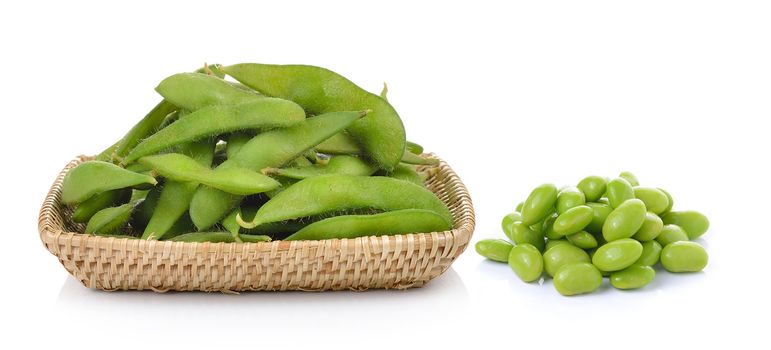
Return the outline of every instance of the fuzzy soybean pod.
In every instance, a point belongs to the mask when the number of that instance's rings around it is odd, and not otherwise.
[[[373,161],[384,170],[391,171],[400,161],[404,153],[406,140],[404,127],[400,118],[396,111],[386,100],[359,87],[349,80],[338,74],[323,68],[304,65],[274,65],[246,63],[225,67],[224,71],[238,81],[266,95],[288,99],[296,102],[310,113],[319,114],[338,111],[361,110],[373,110],[366,117],[353,123],[346,131],[361,145]]]
[[[663,215],[662,216],[663,223],[668,225],[672,224],[680,226],[687,234],[689,239],[693,240],[704,234],[708,229],[710,224],[708,218],[704,215],[695,211],[678,211],[676,212],[670,212]]]
[[[305,114],[301,107],[290,101],[272,98],[264,98],[237,105],[213,105],[193,112],[157,132],[137,145],[123,160],[123,164],[128,164],[144,156],[149,155],[176,145],[234,131],[254,129],[269,129],[294,125],[305,119]]]
[[[326,140],[317,146],[317,151],[328,154],[341,154],[367,156],[366,150],[355,141],[355,139],[347,133],[342,132]],[[403,153],[400,162],[403,163],[415,165],[434,165],[438,164],[438,160],[433,158],[426,158],[414,153],[408,151]]]
[[[236,219],[238,215],[249,220],[253,218],[259,208],[258,206],[241,206],[234,210],[224,218],[221,222],[222,227],[232,234],[237,235],[243,234],[258,235],[267,235],[271,237],[285,237],[300,230],[309,224],[308,221],[291,221],[267,224],[251,229],[245,229],[239,226]]]
[[[413,165],[401,163],[395,167],[394,171],[388,174],[390,177],[410,182],[421,186],[425,186],[425,181],[427,177],[425,173],[418,173]]]
[[[250,140],[255,136],[251,133],[245,132],[234,132],[227,136],[226,150],[225,151],[228,159],[233,158],[238,151]]]
[[[177,153],[169,153],[158,155],[143,157],[140,162],[150,167],[155,171],[165,177],[177,181],[199,183],[230,193],[238,195],[247,195],[260,193],[272,190],[280,186],[278,182],[270,177],[257,172],[242,168],[232,167],[216,171],[199,163],[190,157]]]
[[[370,215],[345,215],[328,218],[311,224],[284,239],[287,240],[313,240],[332,239],[353,238],[369,236],[377,236],[413,233],[441,232],[451,229],[450,224],[440,215],[430,210],[416,209],[405,209]]]
[[[543,271],[543,258],[539,250],[534,246],[527,244],[518,244],[511,249],[508,258],[508,264],[518,277],[525,282],[531,282],[540,278]]]
[[[96,194],[106,191],[131,187],[142,187],[153,186],[157,183],[156,179],[151,176],[130,171],[111,163],[99,161],[88,161],[81,164],[68,172],[63,181],[61,198],[63,203],[68,204],[75,204],[84,202]]]
[[[277,175],[294,179],[303,179],[314,176],[336,174],[366,176],[370,175],[377,169],[365,161],[355,156],[341,155],[336,155],[329,159],[328,164],[315,164],[303,167],[285,168],[266,168],[261,171],[267,175]]]
[[[438,159],[432,158],[426,158],[419,155],[414,154],[410,152],[405,152],[400,160],[400,162],[408,164],[417,165],[435,165],[439,163]]]
[[[132,191],[131,189],[125,188],[101,192],[93,196],[87,200],[79,204],[72,213],[72,221],[79,223],[86,223],[94,214],[103,209],[127,203],[130,199]]]
[[[406,150],[411,153],[418,155],[421,155],[424,151],[424,147],[419,144],[410,141],[406,141]]]
[[[477,253],[486,258],[494,261],[506,263],[508,259],[513,246],[512,244],[504,240],[498,239],[484,239],[477,242],[475,246]]]
[[[112,207],[101,210],[92,216],[88,222],[85,231],[86,233],[95,235],[114,234],[120,232],[128,223],[136,204],[135,202],[131,202],[117,207]]]
[[[558,191],[555,185],[551,184],[542,184],[533,190],[525,201],[522,210],[521,209],[522,221],[529,226],[543,220],[550,215],[554,208],[558,195]]]
[[[294,126],[260,133],[244,145],[238,153],[218,166],[214,171],[226,171],[226,169],[238,167],[255,171],[270,167],[280,167],[300,156],[319,143],[344,129],[356,120],[364,116],[367,112],[335,112],[309,118]],[[208,186],[201,186],[196,192],[190,206],[190,214],[193,221],[199,229],[204,230],[215,224],[235,207],[242,197],[237,195],[227,193]]]
[[[632,237],[642,226],[645,221],[647,211],[643,202],[638,199],[631,199],[626,201],[613,210],[608,216],[602,228],[602,234],[605,240],[609,242],[619,239]]]
[[[180,108],[195,111],[204,107],[214,105],[235,105],[261,98],[262,96],[252,91],[247,91],[236,87],[221,78],[201,73],[179,73],[171,76],[165,79],[156,87],[156,91],[163,96],[165,100]]]
[[[607,186],[606,193],[609,203],[612,208],[616,208],[626,201],[626,200],[635,198],[634,190],[631,184],[625,179],[619,177],[608,182]]]
[[[323,175],[302,180],[281,192],[266,203],[261,207],[251,222],[245,222],[239,217],[239,223],[242,227],[251,228],[267,223],[296,219],[330,213],[337,213],[349,210],[366,209],[372,209],[380,211],[392,211],[406,209],[423,209],[433,211],[442,217],[448,225],[452,225],[453,220],[452,215],[446,205],[431,192],[423,187],[405,181],[384,177],[370,177],[343,175]]]

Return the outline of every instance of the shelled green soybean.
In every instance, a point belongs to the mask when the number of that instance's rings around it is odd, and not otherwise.
[[[189,242],[257,242],[281,239],[292,240],[313,240],[445,231],[452,228],[452,215],[446,205],[424,185],[426,178],[416,170],[418,165],[437,165],[438,159],[421,157],[423,146],[406,140],[404,127],[399,115],[383,93],[377,95],[366,91],[341,75],[320,67],[301,65],[273,65],[245,63],[228,66],[210,65],[191,73],[178,73],[163,79],[155,89],[163,99],[120,140],[100,153],[95,160],[83,162],[68,172],[62,183],[61,203],[71,208],[73,222],[86,224],[85,233],[94,235]],[[226,81],[227,75],[238,82]]]
[[[575,186],[568,186],[558,189],[554,184],[544,184],[535,188],[526,199],[517,206],[516,211],[506,215],[502,221],[502,229],[508,239],[483,239],[476,244],[477,253],[491,260],[508,263],[515,274],[525,282],[537,281],[544,273],[553,279],[553,284],[559,293],[565,296],[595,292],[600,286],[604,277],[608,277],[612,286],[618,289],[639,289],[650,283],[655,277],[658,264],[671,273],[703,271],[708,262],[708,255],[704,248],[695,241],[709,229],[709,219],[697,211],[673,211],[673,198],[668,192],[660,188],[640,186],[636,177],[631,172],[623,172],[613,179],[597,176],[587,176]]]

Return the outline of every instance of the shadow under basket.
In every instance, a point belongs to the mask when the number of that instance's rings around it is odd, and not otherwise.
[[[278,291],[299,290],[312,291],[335,290],[364,290],[372,288],[403,289],[422,286],[448,269],[453,261],[465,250],[473,233],[475,221],[472,203],[467,189],[448,164],[441,160],[437,166],[419,167],[418,171],[428,172],[426,187],[436,194],[451,210],[454,221],[452,231],[312,241],[278,241],[259,243],[191,243],[94,236],[81,233],[84,226],[72,223],[69,216],[71,212],[60,201],[62,181],[67,171],[92,157],[81,156],[70,162],[57,177],[46,198],[39,215],[39,235],[46,248],[58,258],[67,271],[87,287],[104,290],[203,291],[237,292],[242,291]]]

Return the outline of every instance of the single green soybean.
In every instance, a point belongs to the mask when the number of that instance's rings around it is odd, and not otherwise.
[[[610,282],[613,287],[624,290],[635,289],[642,288],[651,282],[654,278],[656,274],[654,269],[649,266],[643,265],[638,265],[634,264],[622,270],[611,273],[610,278]]]
[[[592,233],[602,233],[602,228],[608,216],[613,210],[609,204],[590,202],[585,204],[593,209],[592,221],[586,226],[585,230]]]
[[[594,202],[601,198],[606,191],[607,181],[604,177],[596,176],[588,176],[580,181],[576,187],[583,192],[585,196],[585,200],[588,202]]]
[[[356,156],[342,155],[335,155],[325,164],[313,164],[305,167],[283,168],[267,168],[262,170],[263,173],[269,175],[277,175],[294,179],[303,179],[314,176],[334,174],[339,174],[365,176],[372,175],[377,168]]]
[[[663,228],[663,222],[661,218],[655,214],[650,212],[647,212],[643,223],[639,230],[631,237],[641,242],[650,241],[656,239],[661,232]]]
[[[521,221],[521,214],[518,212],[513,212],[504,216],[501,223],[501,226],[504,233],[509,239],[513,241],[512,228],[513,223],[517,221]]]
[[[373,209],[383,211],[390,211],[406,209],[423,209],[433,211],[442,217],[448,225],[452,225],[453,219],[448,207],[443,203],[431,192],[425,188],[405,181],[384,177],[370,177],[343,175],[326,175],[308,178],[300,181],[279,193],[260,208],[252,221],[248,222],[238,221],[242,227],[251,228],[266,223],[296,219],[328,213],[333,213],[347,210],[366,209]]]
[[[689,239],[687,234],[680,226],[672,224],[664,225],[659,235],[657,236],[656,241],[660,243],[664,247],[674,242],[683,241],[688,241]]]
[[[620,173],[618,177],[622,178],[628,182],[632,187],[638,186],[640,185],[638,180],[636,176],[632,173],[628,171],[624,171]]]
[[[528,244],[533,246],[539,250],[539,251],[543,251],[545,244],[544,237],[541,232],[536,231],[525,225],[521,221],[517,221],[512,224],[511,229],[512,233],[510,238],[514,243],[518,244]]]
[[[643,249],[640,258],[634,263],[637,265],[653,266],[659,261],[662,248],[661,244],[654,240],[641,243]]]
[[[543,258],[538,248],[535,247],[529,244],[518,244],[511,249],[508,258],[508,263],[510,267],[520,279],[526,282],[531,282],[540,278],[543,271]]]
[[[269,167],[280,167],[303,154],[325,139],[339,132],[365,114],[364,112],[335,112],[309,118],[295,126],[261,133],[256,136],[244,145],[239,152],[218,166],[214,171],[221,171],[231,168],[243,168],[256,171]],[[196,192],[191,202],[190,209],[190,214],[193,221],[200,230],[205,230],[212,226],[231,211],[242,200],[241,196],[232,194],[207,186],[201,186]]]
[[[497,239],[484,239],[477,242],[475,246],[477,253],[486,258],[494,261],[506,263],[508,262],[509,255],[513,245],[505,240]]]
[[[166,127],[139,143],[123,160],[123,164],[128,164],[140,158],[180,144],[201,139],[207,137],[240,130],[281,128],[295,125],[305,119],[305,113],[301,107],[290,101],[273,98],[263,98],[253,101],[238,105],[214,105],[195,111]]]
[[[657,188],[666,195],[668,202],[668,206],[659,214],[663,214],[661,215],[668,213],[672,210],[674,204],[673,199],[670,193],[667,191],[661,188]]]
[[[598,289],[602,283],[602,276],[599,270],[591,264],[585,263],[573,263],[562,266],[554,275],[553,283],[556,290],[563,296],[569,296],[590,293]]]
[[[609,203],[612,208],[616,208],[620,205],[627,200],[635,198],[634,190],[632,186],[628,181],[623,178],[617,178],[608,182],[607,189],[607,193],[606,193]]]
[[[574,245],[566,239],[549,239],[546,243],[544,250],[544,252],[547,251],[553,247],[560,244]]]
[[[663,192],[656,188],[643,187],[634,187],[634,191],[635,197],[643,201],[648,211],[652,212],[656,214],[660,214],[664,212],[669,205],[669,201],[667,196]]]
[[[543,222],[541,230],[542,234],[548,239],[553,240],[564,238],[564,235],[561,235],[555,232],[553,228],[553,225],[559,215],[555,213],[546,218]]]
[[[111,163],[99,161],[87,161],[68,171],[63,181],[61,199],[64,204],[75,204],[84,202],[96,194],[101,192],[131,187],[143,187],[156,185],[157,181],[151,176],[130,171]]]
[[[272,190],[280,186],[277,181],[261,173],[242,168],[232,167],[216,171],[183,154],[175,153],[167,153],[158,155],[142,157],[139,161],[165,177],[176,181],[200,183],[226,192],[238,195],[246,195],[260,193]]]
[[[558,214],[561,214],[572,208],[586,203],[585,196],[582,192],[575,187],[569,187],[562,190],[558,193],[556,205],[556,210]]]
[[[553,223],[552,230],[557,234],[562,236],[572,234],[583,230],[592,220],[593,214],[593,210],[591,207],[584,205],[580,205],[566,211],[558,216]]]
[[[130,188],[105,191],[97,194],[87,200],[77,205],[71,216],[73,222],[80,223],[86,223],[94,214],[103,209],[127,203],[130,199],[132,192]]]
[[[91,217],[85,229],[86,233],[95,235],[114,234],[119,233],[128,223],[136,203],[129,203],[119,206],[102,209]]]
[[[585,262],[587,263],[591,261],[589,255],[583,250],[571,244],[563,244],[555,244],[543,254],[544,264],[544,268],[549,276],[555,276],[560,267],[569,264]]]
[[[520,212],[522,216],[522,221],[529,226],[545,219],[553,211],[557,198],[558,190],[554,184],[542,184],[534,189],[527,198]]]
[[[352,238],[370,236],[379,236],[412,233],[441,232],[451,229],[450,224],[440,215],[430,210],[414,209],[406,209],[370,215],[345,215],[328,218],[311,224],[284,239],[287,240],[312,240],[333,239]]]
[[[633,239],[628,238],[625,238],[609,242],[599,247],[592,257],[592,263],[598,268],[604,271],[616,271],[621,270],[631,265],[640,258],[643,249],[641,243]]]
[[[194,111],[208,106],[217,105],[236,105],[263,97],[253,91],[249,91],[238,88],[218,77],[202,73],[179,73],[171,76],[165,79],[156,87],[156,91],[169,101],[174,105],[187,110]]]
[[[400,161],[404,153],[406,140],[404,127],[400,118],[396,111],[386,100],[359,87],[349,80],[336,73],[320,67],[301,65],[274,65],[246,63],[225,67],[223,71],[240,82],[266,95],[288,99],[297,103],[310,113],[319,114],[330,112],[354,110],[372,110],[371,114],[353,123],[346,131],[364,148],[371,159],[384,170],[391,171]]]
[[[193,232],[176,236],[169,239],[169,241],[195,243],[232,243],[236,242],[235,237],[229,232]],[[271,237],[264,235],[253,235],[241,234],[240,239],[244,242],[256,243],[259,242],[271,242]]]
[[[661,252],[661,262],[664,268],[671,272],[697,272],[703,270],[708,263],[708,255],[704,248],[696,242],[684,241],[680,241],[666,245]]]
[[[569,242],[578,247],[582,249],[590,249],[595,248],[599,245],[596,239],[592,234],[585,231],[580,231],[575,233],[567,235],[566,237]]]
[[[645,205],[640,199],[631,199],[626,201],[613,210],[607,217],[603,225],[602,234],[606,241],[610,242],[619,239],[632,237],[643,225],[647,213]]]
[[[680,226],[687,234],[689,239],[693,240],[703,235],[708,229],[710,224],[708,218],[704,215],[696,211],[677,211],[673,212],[669,212],[662,215],[663,224],[674,224]]]

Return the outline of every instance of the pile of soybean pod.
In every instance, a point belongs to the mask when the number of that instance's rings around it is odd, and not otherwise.
[[[386,89],[379,95],[368,92],[338,74],[323,68],[303,65],[273,65],[246,63],[229,66],[207,65],[195,72],[175,74],[163,80],[155,90],[164,98],[121,139],[91,160],[82,163],[68,172],[63,181],[60,200],[71,209],[71,221],[85,224],[85,234],[191,242],[257,242],[275,240],[310,240],[445,231],[452,227],[452,216],[446,205],[424,186],[425,173],[416,171],[416,165],[436,165],[436,159],[421,157],[422,147],[407,140],[401,119],[386,97]]]
[[[699,272],[707,265],[708,255],[702,246],[692,241],[706,233],[710,221],[702,214],[695,211],[672,211],[674,202],[670,194],[661,188],[643,187],[632,173],[624,172],[614,179],[597,176],[588,176],[575,185],[558,190],[554,184],[543,184],[532,191],[526,200],[518,205],[516,211],[505,216],[502,222],[502,228],[509,241],[501,239],[484,239],[475,244],[477,252],[488,259],[508,263],[519,278],[526,282],[538,281],[544,272],[553,279],[553,284],[559,293],[566,296],[593,292],[601,286],[604,277],[608,277],[612,286],[621,290],[642,288],[653,280],[656,274],[655,266],[659,263],[669,272]]]

